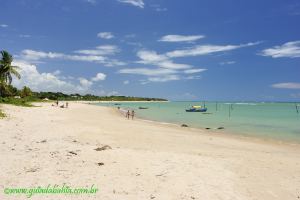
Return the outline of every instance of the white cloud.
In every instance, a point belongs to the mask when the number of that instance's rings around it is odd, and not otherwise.
[[[152,51],[142,50],[138,52],[137,55],[141,60],[139,61],[137,61],[137,63],[148,64],[158,66],[163,68],[172,69],[184,69],[191,68],[192,66],[185,64],[179,64],[175,63],[171,60],[165,55],[161,54],[158,54],[154,51]]]
[[[102,81],[106,79],[106,74],[102,73],[97,73],[96,76],[91,79],[91,80],[95,82],[98,81]]]
[[[185,69],[192,68],[192,66],[191,65],[183,64],[173,63],[175,62],[168,60],[170,61],[166,61],[159,63],[157,63],[158,66],[163,68],[174,69]]]
[[[144,8],[145,4],[144,4],[143,0],[118,0],[119,2],[129,4],[140,8]]]
[[[57,70],[53,72],[53,75],[60,75],[61,73],[61,71],[59,70]]]
[[[164,75],[166,76],[156,77],[150,77],[149,76],[148,81],[155,82],[166,82],[171,81],[180,80],[180,77],[177,75]]]
[[[266,49],[261,52],[260,55],[265,56],[270,56],[274,58],[286,57],[293,58],[300,57],[300,41],[291,41],[293,42],[288,42],[280,46],[276,46],[272,48]]]
[[[139,68],[131,68],[127,69],[123,69],[119,70],[119,73],[126,74],[130,74],[143,75],[148,77],[147,80],[141,80],[141,84],[146,84],[150,82],[165,82],[179,80],[181,79],[179,75],[177,75],[178,73],[178,71],[170,69],[159,68],[157,69]]]
[[[87,56],[81,55],[66,55],[64,58],[68,60],[79,61],[95,62],[102,62],[100,61],[104,62],[106,59],[105,57],[93,55],[85,55]]]
[[[107,57],[104,55],[116,54],[114,53],[120,52],[119,51],[118,47],[111,45],[105,45],[101,46],[98,46],[96,49],[92,50],[78,50],[74,52],[78,53],[82,53],[78,55],[72,55],[60,53],[52,52],[35,51],[35,50],[26,49],[21,52],[20,58],[24,60],[26,60],[32,62],[38,61],[42,59],[59,59],[75,61],[93,62],[98,63],[104,64],[106,66],[118,66],[125,65],[126,63],[113,59]]]
[[[96,49],[101,50],[107,53],[108,54],[114,54],[120,51],[121,50],[117,47],[119,46],[113,45],[99,45],[101,46],[97,46]]]
[[[193,56],[205,55],[213,53],[218,52],[228,51],[240,48],[247,47],[259,44],[261,42],[254,42],[256,43],[251,43],[236,45],[224,45],[226,46],[218,45],[198,45],[191,48],[181,50],[177,50],[169,52],[162,54],[158,54],[157,52],[148,50],[141,50],[137,52],[137,56],[141,59],[136,63],[140,63],[146,65],[151,65],[162,68],[173,70],[172,73],[167,72],[167,75],[174,75],[175,73],[180,74],[178,73],[190,74],[199,73],[204,71],[207,69],[197,69],[190,65],[186,64],[179,64],[173,62],[172,58],[180,57]],[[175,81],[175,75],[167,78],[162,74],[152,74],[155,73],[162,73],[166,72],[159,69],[135,68],[137,69],[125,69],[119,73],[127,73],[144,75],[149,76],[151,80],[171,80],[173,77]],[[190,36],[189,38],[184,38],[185,36],[169,35],[169,37],[166,36],[162,38],[167,41],[189,41],[199,39],[204,36],[200,36],[195,37]],[[182,77],[176,76],[176,80],[185,79],[189,80],[196,79],[200,79],[200,76],[192,76]],[[233,64],[234,60],[226,63],[229,64]],[[147,84],[147,81],[142,82]]]
[[[9,27],[8,26],[7,24],[0,24],[0,27],[5,28]]]
[[[110,32],[101,32],[97,34],[97,37],[104,39],[110,39],[114,38],[114,35]]]
[[[141,50],[142,51],[138,51],[137,56],[143,61],[139,61],[140,63],[149,64],[156,63],[167,60],[168,58],[164,55],[157,54],[155,51]]]
[[[101,62],[106,66],[109,67],[118,66],[122,66],[128,64],[125,62],[114,59],[109,59],[111,60],[106,60],[105,62]]]
[[[122,82],[124,83],[122,84],[126,85],[130,83],[130,81],[128,80],[126,80]]]
[[[259,44],[261,42],[254,42],[256,43],[251,43],[236,45],[224,45],[226,46],[218,45],[198,45],[188,49],[178,50],[173,51],[162,54],[158,54],[157,52],[148,50],[141,50],[137,52],[137,56],[141,59],[135,63],[160,67],[155,69],[141,68],[135,68],[123,69],[118,72],[120,73],[135,74],[148,76],[148,81],[142,80],[142,84],[146,84],[150,81],[160,82],[164,82],[172,80],[187,80],[200,79],[202,76],[196,76],[192,75],[186,76],[179,76],[180,73],[187,74],[193,74],[202,72],[208,69],[193,68],[193,66],[186,64],[182,64],[174,63],[172,59],[178,57],[195,56],[211,54],[211,53],[218,52],[228,51],[240,48],[247,47]],[[234,61],[226,63],[229,64],[233,64]],[[168,70],[162,70],[166,68]]]
[[[202,77],[198,76],[190,76],[184,77],[177,75],[181,72],[176,70],[171,69],[157,68],[158,69],[138,68],[126,68],[128,69],[123,69],[119,70],[119,73],[124,74],[128,74],[143,75],[148,77],[147,80],[141,80],[141,84],[146,84],[150,82],[165,82],[178,80],[187,79],[185,80],[199,79]],[[192,69],[188,70],[186,70],[182,71],[186,74],[188,74],[199,73],[204,71],[207,69]]]
[[[113,55],[121,51],[120,50],[118,47],[119,46],[111,45],[100,45],[102,46],[97,46],[96,49],[79,50],[76,50],[75,53],[90,55]]]
[[[59,91],[67,93],[75,92],[81,91],[80,88],[73,84],[59,79],[58,75],[57,77],[57,72],[51,73],[40,73],[35,65],[32,65],[28,63],[19,61],[16,61],[12,64],[20,67],[21,80],[15,79],[13,79],[13,83],[16,87],[21,88],[24,86],[28,86],[29,87],[34,91],[50,91],[55,92]]]
[[[199,76],[189,76],[185,77],[185,79],[190,80],[194,80],[201,79],[201,76],[197,75]]]
[[[76,93],[85,94],[89,93],[97,95],[105,95],[118,94],[114,91],[110,92],[107,92],[103,90],[92,90],[93,82],[87,79],[82,77],[75,79],[72,77],[65,77],[61,76],[61,71],[57,70],[51,73],[42,73],[38,71],[38,66],[30,64],[24,61],[20,61],[15,61],[11,64],[21,67],[19,71],[21,75],[21,80],[13,79],[13,85],[19,88],[26,86],[30,87],[34,91],[41,91],[58,92],[69,93],[67,94]],[[72,82],[69,80],[73,80]]]
[[[43,58],[62,58],[66,55],[60,53],[44,52],[40,51],[36,51],[28,49],[26,49],[22,51],[21,54],[22,57],[29,60],[39,60]]]
[[[81,77],[80,76],[79,81],[81,86],[86,89],[90,88],[93,84],[93,82]]]
[[[225,62],[221,62],[218,64],[223,65],[229,65],[237,63],[234,61],[223,61]]]
[[[119,73],[124,74],[135,74],[149,76],[155,76],[166,75],[178,73],[177,72],[176,70],[168,69],[159,68],[157,69],[139,68],[126,68],[124,69],[119,70]]]
[[[36,60],[45,59],[61,59],[77,61],[86,61],[90,62],[99,61],[104,61],[105,59],[105,57],[96,55],[67,55],[62,53],[50,52],[37,51],[28,49],[26,49],[22,51],[21,54],[22,59],[36,61]]]
[[[187,69],[189,70],[184,70],[184,73],[189,74],[198,73],[208,70],[206,69]]]
[[[284,83],[278,83],[271,85],[273,88],[286,89],[300,89],[300,83],[291,82],[288,82]]]
[[[245,47],[247,47],[259,44],[261,42],[256,42],[254,43],[250,43],[238,45],[223,45],[225,46],[219,45],[198,45],[194,47],[181,50],[177,50],[169,52],[166,53],[167,56],[172,58],[175,57],[179,57],[196,56],[205,55],[218,52],[221,52],[233,50]]]
[[[191,42],[201,39],[205,37],[204,35],[165,35],[167,36],[163,36],[160,40],[159,38],[159,41],[168,42]]]
[[[177,74],[182,73],[188,74],[199,73],[204,71],[207,69],[191,69],[193,66],[185,64],[181,64],[175,63],[167,56],[164,54],[159,54],[154,51],[142,50],[138,51],[137,55],[140,59],[140,60],[136,62],[139,63],[147,65],[153,65],[160,68],[151,69],[145,68],[135,68],[123,69],[119,71],[119,73],[134,74],[148,76],[147,80],[142,80],[141,82],[142,84],[146,84],[150,82],[164,82],[185,79],[197,79],[194,77],[181,77]]]

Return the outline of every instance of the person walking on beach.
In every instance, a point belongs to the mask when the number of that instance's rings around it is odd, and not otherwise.
[[[130,115],[130,111],[128,110],[126,114],[127,119],[129,119]]]
[[[66,102],[66,108],[68,108],[68,102]]]
[[[132,120],[133,120],[135,112],[133,109],[131,113]]]

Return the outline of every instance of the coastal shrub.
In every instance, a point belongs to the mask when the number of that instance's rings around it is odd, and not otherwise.
[[[32,102],[28,99],[26,98],[22,98],[18,99],[20,98],[6,97],[2,98],[4,97],[0,98],[0,103],[7,104],[9,104],[19,106],[32,107],[32,104],[29,102]]]
[[[0,109],[0,118],[4,118],[6,116]]]
[[[33,95],[33,94],[30,88],[25,86],[24,86],[22,90],[20,91],[20,95],[22,98],[27,97],[29,97]]]

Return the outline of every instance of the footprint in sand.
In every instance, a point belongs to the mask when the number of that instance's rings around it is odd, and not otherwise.
[[[104,145],[106,146],[96,148],[96,149],[93,150],[97,151],[102,151],[110,149],[113,149],[108,145]]]
[[[26,170],[27,173],[31,173],[36,172],[41,168],[38,167],[32,167],[34,168],[30,168]]]

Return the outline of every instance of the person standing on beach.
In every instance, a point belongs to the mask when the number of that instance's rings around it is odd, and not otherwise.
[[[68,108],[68,102],[66,102],[66,108]]]
[[[135,112],[133,109],[131,113],[132,120],[133,120]]]

